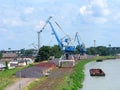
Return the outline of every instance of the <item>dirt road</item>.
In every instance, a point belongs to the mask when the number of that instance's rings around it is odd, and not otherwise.
[[[64,75],[67,74],[68,75],[72,72],[73,68],[61,68],[59,69],[55,70],[57,71],[52,72],[50,76],[38,86],[35,88],[33,89],[36,90],[57,90],[55,89],[64,79]]]
[[[28,85],[30,85],[28,84],[32,82],[37,78],[22,78],[20,79],[16,82],[10,86],[9,86],[4,90],[23,90],[23,88],[27,86]]]

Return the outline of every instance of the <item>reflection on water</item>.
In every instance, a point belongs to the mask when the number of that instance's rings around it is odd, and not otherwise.
[[[120,59],[114,59],[112,60],[106,60],[102,62],[92,62],[88,63],[85,67],[85,72],[84,70],[85,74],[85,79],[83,83],[83,88],[80,90],[120,90]],[[104,77],[91,77],[89,72],[89,68],[90,69],[93,68],[100,68],[105,72],[106,76]]]

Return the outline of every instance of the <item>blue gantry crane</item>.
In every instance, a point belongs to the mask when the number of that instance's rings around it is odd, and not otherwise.
[[[43,27],[40,31],[41,33],[43,31],[47,24],[49,24],[52,30],[53,34],[54,34],[60,48],[65,54],[66,55],[66,59],[70,58],[69,57],[69,54],[73,53],[75,50],[75,46],[70,45],[70,43],[71,41],[69,36],[67,34],[64,39],[65,40],[61,40],[58,36],[51,22],[52,17],[50,16]],[[60,25],[55,21],[54,20],[53,18],[53,20],[58,27],[61,29]],[[64,45],[63,42],[67,44]]]
[[[84,55],[86,52],[85,44],[82,42],[82,39],[80,43],[80,36],[78,32],[76,32],[74,41],[76,41],[77,38],[77,42],[78,44],[76,48],[78,48],[79,53],[82,55]]]

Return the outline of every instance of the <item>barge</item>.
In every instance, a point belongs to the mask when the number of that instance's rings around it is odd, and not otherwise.
[[[103,60],[102,59],[98,59],[98,60],[95,61],[97,62],[102,62]]]
[[[105,73],[101,70],[103,69],[90,69],[89,72],[90,72],[90,76],[105,76]]]

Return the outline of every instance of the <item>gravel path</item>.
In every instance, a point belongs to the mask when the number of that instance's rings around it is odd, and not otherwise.
[[[37,78],[22,78],[20,79],[16,82],[10,86],[9,86],[4,90],[23,90],[23,88],[27,86],[28,85],[30,85],[28,84],[32,82]]]

